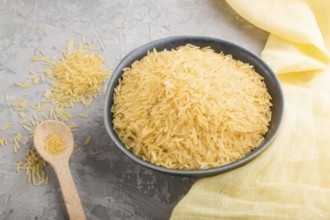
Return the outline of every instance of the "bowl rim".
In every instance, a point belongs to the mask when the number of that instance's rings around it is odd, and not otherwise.
[[[123,58],[121,60],[113,72],[107,86],[104,109],[104,123],[107,132],[113,142],[121,151],[123,153],[136,163],[153,170],[172,175],[189,176],[210,176],[227,172],[242,166],[255,158],[263,152],[273,141],[278,133],[282,121],[284,108],[284,102],[283,93],[278,78],[268,65],[259,57],[246,49],[233,43],[220,39],[212,37],[194,36],[182,35],[184,36],[175,36],[164,38],[147,43],[131,51]],[[126,148],[117,135],[113,128],[112,119],[110,110],[112,106],[114,90],[123,72],[122,69],[131,65],[136,60],[141,59],[132,59],[143,52],[145,54],[141,58],[158,45],[161,44],[174,42],[179,41],[186,42],[183,46],[191,41],[195,41],[219,43],[227,46],[239,51],[248,56],[261,66],[269,75],[275,83],[277,91],[278,98],[281,105],[280,105],[278,110],[279,118],[278,122],[268,139],[266,140],[258,147],[245,156],[233,162],[212,168],[191,170],[182,170],[163,167],[144,160]]]

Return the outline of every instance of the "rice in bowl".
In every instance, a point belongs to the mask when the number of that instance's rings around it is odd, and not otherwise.
[[[131,67],[125,68],[122,77],[114,91],[113,104],[111,110],[113,114],[113,126],[118,136],[128,149],[141,158],[154,164],[173,169],[191,170],[211,168],[230,163],[243,157],[258,147],[268,129],[271,118],[271,97],[268,92],[262,77],[250,65],[234,59],[229,55],[218,53],[207,47],[202,48],[188,44],[169,51],[165,50],[158,52],[154,50],[141,59],[133,63]]]

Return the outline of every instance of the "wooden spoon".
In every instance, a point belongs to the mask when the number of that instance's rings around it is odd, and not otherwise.
[[[73,136],[71,130],[63,123],[58,121],[52,120],[47,120],[37,126],[34,135],[34,141],[35,147],[40,156],[52,166],[57,176],[60,186],[69,217],[72,220],[84,220],[86,219],[82,205],[75,185],[69,168],[69,159],[73,151],[74,142],[73,141]],[[63,140],[65,145],[65,149],[63,153],[56,155],[52,155],[47,152],[45,148],[45,141],[46,137],[54,132],[61,136]]]

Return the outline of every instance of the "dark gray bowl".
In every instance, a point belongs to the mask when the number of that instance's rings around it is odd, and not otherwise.
[[[256,157],[267,148],[274,139],[278,131],[282,119],[284,100],[278,79],[272,71],[260,58],[248,51],[236,45],[219,39],[207,37],[185,36],[178,36],[176,37],[171,37],[155,41],[136,49],[128,54],[119,64],[116,68],[109,82],[106,95],[104,120],[106,129],[110,137],[114,143],[124,154],[137,163],[148,168],[165,173],[174,175],[195,176],[209,176],[229,171],[242,166]],[[267,88],[272,98],[272,119],[270,123],[269,131],[264,135],[264,140],[257,149],[253,151],[244,157],[238,160],[228,164],[213,168],[200,170],[183,170],[171,169],[156,165],[148,162],[135,155],[125,147],[117,135],[113,128],[113,116],[110,110],[113,103],[114,88],[118,85],[118,81],[123,73],[122,69],[131,65],[134,61],[139,60],[146,55],[148,51],[156,48],[158,52],[165,49],[169,50],[185,44],[192,44],[203,47],[209,46],[217,52],[222,52],[225,54],[231,54],[233,58],[251,64],[259,74],[263,76]]]

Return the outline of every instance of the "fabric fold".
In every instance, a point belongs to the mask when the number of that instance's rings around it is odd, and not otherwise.
[[[320,70],[325,69],[329,62],[330,58],[329,52],[326,46],[322,33],[319,28],[315,14],[321,14],[321,12],[312,10],[309,4],[315,3],[312,1],[308,2],[303,0],[272,0],[268,1],[258,0],[247,1],[237,0],[227,0],[228,4],[244,18],[256,26],[271,33],[264,50],[261,55],[264,59],[274,70],[278,74],[292,72],[296,67],[299,72],[304,68],[302,62],[306,62],[305,66],[306,70]],[[324,8],[318,10],[325,10]]]

